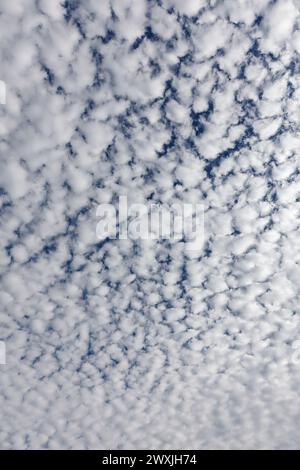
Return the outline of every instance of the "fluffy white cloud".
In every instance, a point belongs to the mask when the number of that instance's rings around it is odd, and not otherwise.
[[[0,340],[6,343],[7,365],[0,365],[1,448],[8,449],[62,448],[86,449],[135,448],[299,448],[299,364],[295,355],[299,341],[299,173],[298,169],[300,92],[298,76],[299,30],[299,3],[295,0],[245,0],[220,2],[196,0],[140,1],[69,1],[35,0],[9,2],[0,0],[1,52],[1,80],[6,86],[6,101],[0,105],[1,165],[0,180],[1,240],[1,319]],[[98,203],[112,203],[127,194],[129,203],[200,203],[205,209],[205,238],[202,252],[190,255],[186,242],[146,240],[96,240],[96,210]]]

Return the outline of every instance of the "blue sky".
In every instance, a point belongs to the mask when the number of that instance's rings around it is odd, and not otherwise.
[[[6,104],[0,104],[1,317],[0,340],[6,344],[6,365],[0,365],[1,448],[6,449],[121,449],[300,448],[299,364],[297,352],[299,345],[299,121],[300,90],[299,86],[300,22],[298,0],[100,0],[30,0],[0,1],[1,79],[6,85]],[[205,208],[205,242],[200,256],[188,257],[183,243],[159,240],[96,240],[96,209],[100,203],[112,203],[125,194],[130,203],[200,203]]]

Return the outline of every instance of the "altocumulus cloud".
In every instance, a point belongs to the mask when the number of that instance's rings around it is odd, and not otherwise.
[[[212,448],[300,448],[299,361],[293,359],[300,338],[299,315],[300,244],[299,235],[299,106],[300,5],[298,0],[148,0],[13,0],[0,0],[1,79],[6,85],[6,103],[0,104],[1,190],[1,319],[0,340],[6,344],[6,365],[0,364],[1,447],[5,449]],[[202,203],[205,208],[205,242],[201,255],[186,257],[184,243],[161,240],[96,240],[96,212],[99,203],[111,203],[124,194],[132,203]]]

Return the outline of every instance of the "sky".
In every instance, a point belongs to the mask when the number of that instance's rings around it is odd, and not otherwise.
[[[300,144],[300,0],[0,0],[0,68],[1,92],[0,115],[0,206],[1,242],[0,339],[6,346],[6,364],[0,364],[0,448],[5,449],[300,449],[300,326],[299,322],[300,258],[299,220],[300,190],[299,154]],[[129,203],[155,204],[198,203],[204,206],[204,243],[200,254],[188,256],[183,240],[96,239],[97,207],[105,203],[114,204],[120,196],[127,196]]]

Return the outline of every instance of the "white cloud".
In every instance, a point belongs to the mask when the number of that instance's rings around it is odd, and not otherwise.
[[[0,106],[0,125],[2,165],[0,174],[1,246],[1,340],[6,342],[6,363],[0,375],[1,447],[5,449],[216,448],[299,448],[299,374],[297,361],[292,361],[299,341],[299,174],[298,170],[300,89],[297,77],[299,8],[296,1],[166,1],[104,1],[90,0],[75,2],[46,1],[10,2],[0,0],[1,52],[1,79],[7,88],[6,104]],[[205,246],[201,253],[189,254],[186,242],[145,240],[96,240],[97,204],[115,202],[120,195],[127,195],[129,203],[203,203],[205,211]]]

